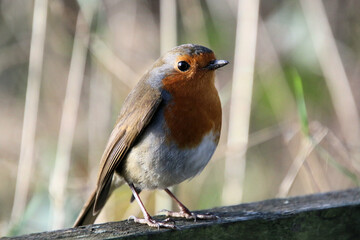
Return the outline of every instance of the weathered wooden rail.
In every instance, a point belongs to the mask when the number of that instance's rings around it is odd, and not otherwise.
[[[271,240],[288,239],[299,239],[303,240],[310,239],[322,240],[349,239],[360,240],[360,188],[349,190],[282,199],[275,199],[252,203],[241,204],[235,206],[221,207],[199,212],[210,212],[219,216],[218,220],[193,222],[189,220],[175,219],[180,230],[152,229],[144,225],[137,224],[131,221],[114,222],[60,230],[20,236],[8,239],[173,239],[238,239],[245,240],[252,239],[257,240],[267,239]]]

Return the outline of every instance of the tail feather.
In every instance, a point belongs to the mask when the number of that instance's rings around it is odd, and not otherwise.
[[[92,224],[94,223],[101,210],[104,206],[107,200],[115,189],[119,187],[124,184],[124,180],[116,174],[114,174],[111,181],[110,181],[103,187],[102,191],[99,195],[98,199],[96,199],[96,196],[98,189],[97,187],[92,193],[87,201],[84,205],[77,219],[74,224],[74,228],[75,227]]]
[[[100,212],[99,210],[96,214],[93,214],[93,212],[95,201],[96,195],[96,191],[97,190],[93,191],[87,202],[86,202],[79,215],[77,219],[74,224],[74,228],[75,227],[86,225],[93,224]]]

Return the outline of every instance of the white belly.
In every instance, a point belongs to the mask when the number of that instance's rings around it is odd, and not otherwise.
[[[148,126],[140,141],[130,150],[120,173],[128,182],[132,182],[138,189],[153,189],[158,188],[163,189],[179,183],[200,173],[207,164],[214,152],[217,145],[215,139],[216,137],[213,132],[209,132],[202,140],[198,147],[193,148],[179,149],[175,143],[167,143],[165,139],[163,128],[164,124],[160,121],[154,121],[158,123]]]

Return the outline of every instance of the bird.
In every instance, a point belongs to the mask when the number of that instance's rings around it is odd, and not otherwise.
[[[132,192],[131,201],[136,200],[141,208],[144,218],[131,217],[135,222],[145,224],[152,227],[176,228],[174,222],[168,218],[162,221],[153,219],[147,211],[139,195],[143,189],[153,190],[158,189],[163,190],[176,202],[179,208],[180,212],[166,211],[167,217],[181,217],[189,219],[211,219],[215,216],[208,214],[195,214],[182,204],[168,188],[193,177],[201,172],[210,160],[219,142],[222,119],[222,111],[220,99],[215,84],[215,70],[229,64],[227,60],[217,60],[213,51],[206,47],[195,44],[183,44],[172,49],[159,58],[143,76],[127,97],[124,102],[113,130],[110,136],[100,162],[96,187],[83,207],[73,227],[91,224],[94,222],[113,190],[125,184],[129,186]]]

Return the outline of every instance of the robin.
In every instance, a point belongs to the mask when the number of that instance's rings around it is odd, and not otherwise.
[[[214,84],[215,70],[226,65],[228,61],[216,59],[213,51],[203,46],[191,44],[184,44],[174,48],[158,59],[126,98],[101,160],[96,189],[85,204],[74,225],[79,226],[93,223],[113,190],[125,183],[132,189],[132,200],[136,199],[144,215],[144,219],[133,218],[135,222],[146,224],[153,227],[177,228],[169,219],[162,221],[158,221],[152,218],[145,208],[139,196],[140,191],[144,189],[162,189],[174,199],[180,210],[179,212],[166,211],[166,215],[172,217],[183,217],[189,219],[210,219],[215,217],[210,215],[192,213],[176,198],[168,188],[194,176],[200,173],[209,161],[217,146],[220,135],[222,116],[221,102]]]

